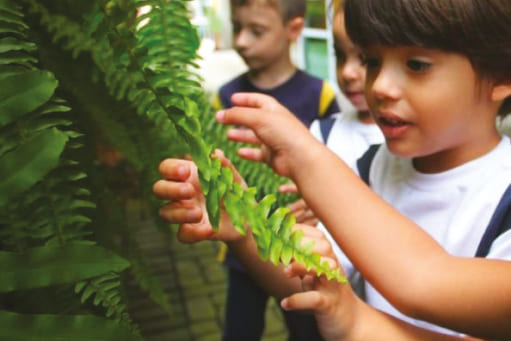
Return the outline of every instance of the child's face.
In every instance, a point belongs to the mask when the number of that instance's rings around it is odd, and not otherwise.
[[[251,70],[261,70],[287,56],[289,52],[290,36],[289,37],[288,25],[284,24],[280,14],[275,8],[257,1],[253,1],[245,6],[234,7],[232,12],[233,34],[233,42],[236,50]]]
[[[334,44],[336,54],[337,68],[337,78],[339,86],[341,90],[359,112],[368,112],[368,106],[364,94],[364,88],[366,71],[362,61],[362,53],[360,49],[352,43],[346,32],[344,20],[344,12],[338,12],[335,17],[333,26]]]
[[[419,171],[434,172],[446,170],[466,162],[490,150],[494,147],[499,138],[495,128],[496,105],[491,99],[491,87],[480,82],[467,57],[437,50],[411,47],[374,47],[365,51],[367,65],[366,86],[365,90],[371,113],[384,134],[389,150],[395,154],[406,157],[413,157],[415,166]]]

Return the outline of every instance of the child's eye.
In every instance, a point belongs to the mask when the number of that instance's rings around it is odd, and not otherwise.
[[[335,51],[335,54],[337,63],[341,64],[345,63],[346,59],[346,56],[343,50],[338,47],[334,47]]]
[[[369,69],[373,69],[379,67],[380,63],[380,61],[378,58],[374,57],[370,57],[362,55],[360,57],[363,65],[364,65]]]
[[[257,37],[258,37],[262,36],[265,32],[265,30],[264,29],[256,28],[252,28],[252,30],[251,30],[253,35]]]
[[[414,72],[422,72],[426,71],[431,67],[431,63],[423,61],[416,59],[411,59],[407,61],[407,65],[410,70]]]

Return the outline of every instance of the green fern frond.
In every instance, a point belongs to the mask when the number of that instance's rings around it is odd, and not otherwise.
[[[53,43],[62,43],[67,49],[72,51],[73,57],[77,57],[80,53],[91,50],[95,43],[95,40],[84,31],[80,24],[71,21],[66,17],[62,15],[52,15],[41,3],[36,0],[24,0],[24,2],[28,4],[28,12],[32,14],[36,14],[40,15],[41,24],[47,28],[49,32],[53,32]]]
[[[143,340],[141,336],[133,333],[130,329],[112,321],[89,315],[34,315],[11,313],[13,312],[0,311],[0,325],[1,335],[3,339],[13,341],[23,341],[28,340],[35,341],[58,340],[88,341],[92,340],[115,341],[121,340],[126,341],[138,341]]]
[[[163,131],[175,132],[188,144],[189,150],[199,167],[199,176],[207,201],[208,212],[213,226],[218,226],[220,215],[220,201],[230,197],[232,202],[245,203],[229,210],[231,217],[241,210],[240,221],[248,221],[256,237],[259,251],[263,259],[289,258],[289,248],[293,249],[293,258],[315,268],[321,274],[323,265],[307,249],[300,246],[300,238],[294,234],[274,234],[267,224],[267,213],[257,211],[256,194],[273,192],[283,180],[278,178],[274,183],[268,181],[263,190],[237,191],[232,183],[231,175],[222,170],[218,162],[211,159],[212,146],[203,139],[199,113],[209,111],[204,100],[205,96],[200,85],[200,78],[193,71],[194,61],[199,40],[196,32],[189,22],[185,1],[118,1],[104,2],[99,8],[100,12],[94,15],[94,26],[98,30],[89,33],[97,39],[93,54],[97,65],[104,73],[105,82],[116,99],[126,99],[133,103],[139,115],[144,115]],[[150,13],[136,19],[135,14],[138,8],[146,5],[151,7]],[[247,170],[256,180],[271,172],[264,169],[265,174]],[[244,234],[244,225],[237,223],[237,229]],[[143,21],[149,19],[142,28],[137,28]],[[335,278],[341,278],[335,273],[328,273]],[[286,250],[284,257],[279,257],[282,250]],[[257,219],[253,218],[254,214],[261,216]]]
[[[232,173],[223,170],[219,161],[211,159],[212,146],[206,143],[202,135],[202,128],[199,119],[200,105],[203,98],[202,89],[191,82],[185,91],[162,80],[166,78],[175,80],[177,84],[193,78],[194,73],[190,70],[195,54],[184,48],[190,44],[194,45],[197,35],[187,18],[187,11],[183,1],[133,1],[108,1],[109,7],[104,11],[105,19],[114,12],[116,17],[111,19],[109,32],[115,32],[115,36],[110,36],[111,47],[118,50],[107,71],[113,67],[133,73],[133,78],[139,81],[127,93],[128,98],[137,106],[139,114],[144,114],[157,124],[173,125],[181,137],[188,145],[193,158],[198,165],[200,181],[205,195],[210,220],[214,228],[218,226],[220,218],[220,202],[227,196],[236,198],[230,201],[241,203],[227,209],[231,217],[241,211],[241,215],[236,224],[238,230],[244,231],[244,227],[240,222],[247,221],[252,229],[262,260],[268,260],[272,254],[272,259],[288,258],[289,250],[282,257],[282,250],[293,249],[293,258],[309,267],[314,267],[318,274],[325,273],[329,277],[344,281],[339,272],[326,268],[317,255],[313,255],[308,247],[302,247],[300,234],[284,232],[280,234],[275,232],[280,230],[269,228],[267,217],[274,200],[263,199],[258,205],[255,198],[257,190],[241,191],[238,185],[233,184]],[[128,26],[139,5],[151,5],[151,14],[146,17],[152,19],[138,32],[136,25]],[[169,52],[169,47],[164,41],[167,36],[181,50]],[[108,77],[107,84],[116,89],[115,81],[120,78]],[[167,32],[173,32],[176,36],[171,39]],[[124,17],[119,22],[115,22],[115,18]],[[152,38],[147,32],[154,34],[158,38]],[[118,15],[121,11],[126,11],[124,16]],[[187,20],[187,26],[179,25]]]
[[[273,206],[275,208],[284,206],[298,200],[299,196],[295,194],[283,194],[278,192],[281,185],[289,183],[289,179],[278,175],[265,163],[255,162],[245,160],[238,156],[237,150],[244,145],[227,139],[227,132],[228,128],[223,125],[216,122],[214,114],[210,110],[206,110],[200,113],[200,121],[205,132],[204,137],[208,144],[214,145],[218,148],[224,151],[225,154],[234,165],[243,178],[247,183],[249,187],[253,187],[257,188],[256,197],[258,200],[262,199],[265,195],[272,194],[276,196],[276,201]]]
[[[18,252],[0,251],[0,263],[5,272],[0,281],[0,291],[5,292],[73,283],[114,271],[121,272],[129,266],[129,262],[85,239],[90,233],[87,228],[91,221],[85,212],[96,206],[89,200],[90,192],[84,188],[83,180],[87,175],[72,155],[82,147],[81,133],[75,131],[66,103],[54,96],[58,83],[53,74],[36,68],[37,59],[32,56],[35,45],[25,40],[27,27],[24,23],[22,14],[16,5],[6,0],[0,0],[0,27],[8,27],[8,32],[2,35],[4,44],[0,50],[0,62],[2,74],[0,78],[0,141],[5,142],[0,150],[0,233],[3,250],[13,250]],[[123,323],[129,324],[129,319],[125,316],[123,303],[111,297],[105,297],[101,300],[107,308],[107,313],[123,319]],[[95,281],[94,285],[98,297],[113,290],[107,281]],[[20,316],[14,318],[36,323],[44,316]],[[14,333],[11,326],[4,325],[1,329],[3,339],[7,333]],[[36,326],[26,324],[27,331]],[[47,317],[58,320],[67,317]]]
[[[0,280],[0,292],[8,292],[16,290],[23,290],[53,285],[74,283],[112,271],[120,272],[129,267],[129,262],[110,251],[98,246],[82,243],[69,243],[65,246],[49,247],[35,247],[19,253],[0,251],[0,263],[4,272]]]
[[[93,297],[93,304],[97,306],[101,305],[105,310],[107,316],[124,325],[132,327],[134,332],[139,332],[133,325],[130,317],[126,310],[126,305],[122,303],[124,299],[121,292],[121,282],[118,273],[112,272],[100,276],[88,281],[83,281],[75,285],[75,293],[81,293],[81,301],[83,303]]]

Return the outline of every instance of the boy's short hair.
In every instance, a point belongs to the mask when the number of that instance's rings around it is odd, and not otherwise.
[[[395,46],[418,46],[451,52],[466,56],[481,79],[499,82],[511,81],[511,0],[506,0],[345,0],[346,24],[348,35],[358,46],[367,47],[372,45]],[[511,112],[511,98],[507,98],[500,110],[501,116]]]
[[[284,22],[288,22],[288,21],[297,17],[305,17],[306,9],[306,0],[230,0],[231,4],[231,8],[245,6],[257,2],[267,5],[271,6],[278,10]]]
[[[340,11],[344,10],[344,6],[345,2],[344,0],[333,0],[331,3],[331,5],[333,5],[334,12],[336,13]]]

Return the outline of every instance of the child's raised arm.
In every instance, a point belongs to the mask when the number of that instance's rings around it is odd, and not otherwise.
[[[221,112],[217,118],[221,123],[243,125],[253,130],[257,138],[270,150],[265,152],[266,158],[278,173],[291,177],[298,186],[302,195],[356,267],[379,292],[397,308],[408,316],[428,321],[444,327],[483,337],[511,339],[511,262],[485,259],[454,257],[445,252],[442,247],[418,226],[391,207],[370,190],[346,164],[309,135],[305,128],[301,129],[298,122],[272,99],[260,94],[235,94],[231,100],[239,107]]]

